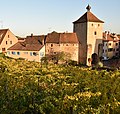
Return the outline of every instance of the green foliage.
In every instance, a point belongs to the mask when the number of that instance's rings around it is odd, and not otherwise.
[[[88,69],[90,68],[84,68],[76,66],[72,66],[54,65],[47,63],[47,68],[44,63],[41,68],[40,63],[35,62],[31,62],[19,59],[18,60],[5,58],[0,57],[0,110],[0,114],[57,114],[55,113],[62,114],[120,114],[120,71],[108,72],[104,70],[99,71],[93,70]],[[46,58],[42,59],[46,61]]]
[[[46,64],[46,62],[51,62],[55,64],[61,63],[65,63],[65,64],[69,62],[71,58],[71,57],[70,53],[61,52],[57,52],[52,54],[46,55],[46,57],[44,57],[41,59],[41,63],[42,62]]]
[[[94,67],[98,67],[99,59],[98,55],[95,53],[93,53],[92,56],[92,61],[91,63]]]

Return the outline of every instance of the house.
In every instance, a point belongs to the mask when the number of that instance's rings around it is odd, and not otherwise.
[[[8,49],[7,56],[14,58],[23,58],[30,61],[35,61],[40,62],[42,57],[46,56],[45,55],[45,47],[44,42],[45,44],[44,40],[45,42],[45,37],[44,35],[38,36],[33,36],[33,34],[30,35],[32,36],[27,36],[25,40],[26,41],[20,41],[15,44],[9,48]]]
[[[103,57],[109,58],[116,57],[120,57],[120,52],[119,54],[120,49],[119,51],[120,44],[119,42],[120,40],[119,36],[115,35],[117,34],[113,34],[109,32],[105,31],[103,34]]]
[[[99,54],[98,55],[99,57],[102,56],[102,42],[103,36],[102,38],[103,34],[103,24],[104,22],[96,17],[90,10],[91,10],[91,7],[88,5],[86,8],[87,10],[88,11],[84,14],[77,20],[73,22],[73,32],[75,32],[76,33],[78,38],[79,38],[79,42],[81,43],[80,56],[80,60],[83,64],[90,65],[89,61],[93,53]]]
[[[91,58],[93,53],[95,53],[100,57],[104,57],[111,58],[115,56],[116,57],[120,57],[120,35],[112,34],[108,32],[103,32],[103,26],[104,22],[97,17],[90,11],[91,7],[89,5],[86,7],[87,11],[87,12],[83,14],[80,18],[73,22],[73,33],[67,33],[69,32],[62,33],[58,33],[54,31],[53,32],[46,35],[42,35],[36,36],[32,34],[30,34],[32,35],[25,38],[16,37],[11,33],[9,29],[1,30],[0,31],[0,51],[2,52],[6,52],[7,50],[7,56],[9,56],[15,58],[23,58],[32,61],[36,61],[40,62],[41,58],[47,55],[54,55],[61,52],[67,53],[71,55],[70,59],[87,65],[91,65]]]
[[[78,38],[76,34],[77,33],[58,33],[54,31],[53,32],[48,34],[46,38],[46,45],[45,43],[46,47],[45,45],[46,49],[46,55],[56,54],[57,53],[62,52],[70,54],[70,56],[71,58],[69,59],[79,62],[79,54],[80,44],[78,40]]]
[[[6,53],[8,48],[9,48],[14,45],[14,44],[18,42],[18,40],[16,36],[8,29],[1,29],[0,32],[0,53]]]

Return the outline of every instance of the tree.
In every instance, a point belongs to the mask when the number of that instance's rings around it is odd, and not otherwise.
[[[91,63],[93,67],[98,67],[99,59],[98,55],[95,53],[93,53],[92,56],[92,62]]]
[[[50,60],[52,60],[54,64],[58,64],[60,62],[64,63],[68,63],[68,61],[69,61],[71,57],[70,53],[62,52],[57,52],[56,54],[52,54],[51,57],[48,57],[52,59]]]

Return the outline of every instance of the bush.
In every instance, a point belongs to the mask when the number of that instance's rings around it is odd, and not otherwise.
[[[70,65],[76,66],[77,65],[77,61],[71,60],[69,60],[68,63]]]
[[[5,57],[5,54],[1,53],[0,52],[0,57]]]
[[[72,65],[67,66],[57,65],[47,63],[47,69],[45,65],[40,68],[40,63],[21,60],[17,60],[5,58],[0,58],[0,68],[3,70],[0,70],[0,114],[28,114],[26,113],[33,114],[56,114],[56,112],[59,114],[68,114],[72,113],[79,114],[110,114],[108,113],[119,114],[120,112],[120,71],[118,70],[107,72],[104,69],[100,71],[95,70],[91,70],[88,68],[76,66],[70,66]],[[72,61],[73,63],[77,63]]]

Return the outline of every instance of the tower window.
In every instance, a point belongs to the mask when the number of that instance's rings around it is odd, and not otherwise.
[[[119,48],[117,48],[116,51],[119,51]]]
[[[100,26],[100,24],[97,25]]]
[[[12,41],[10,41],[10,44],[12,44]]]
[[[97,35],[97,32],[95,30],[94,35]]]
[[[93,24],[92,25],[93,27]]]
[[[51,44],[51,47],[53,47],[53,44]]]

